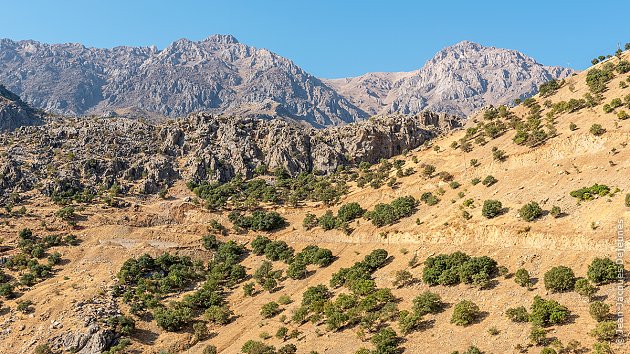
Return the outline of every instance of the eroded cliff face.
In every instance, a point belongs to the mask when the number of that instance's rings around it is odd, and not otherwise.
[[[35,127],[25,127],[0,137],[1,142],[10,146],[6,158],[0,165],[2,177],[0,186],[5,195],[15,190],[27,190],[39,183],[48,196],[68,189],[75,190],[109,188],[116,183],[125,188],[134,184],[140,193],[154,193],[180,179],[198,181],[226,181],[237,175],[252,177],[256,167],[264,165],[270,169],[283,168],[292,174],[317,171],[330,172],[342,166],[363,161],[374,162],[416,148],[429,139],[460,126],[460,119],[445,115],[426,112],[415,116],[382,116],[358,123],[324,129],[316,129],[288,121],[215,116],[205,113],[193,114],[186,118],[155,125],[132,119],[112,118],[66,119]]]

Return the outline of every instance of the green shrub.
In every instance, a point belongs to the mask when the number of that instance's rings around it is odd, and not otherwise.
[[[538,326],[532,326],[530,333],[528,337],[533,344],[538,345],[543,345],[546,341],[546,330]]]
[[[542,209],[537,202],[532,201],[519,209],[519,214],[522,219],[526,221],[530,221],[530,222],[542,216]]]
[[[578,129],[578,127],[575,123],[571,122],[569,126],[569,129],[572,131],[574,131]]]
[[[272,301],[263,305],[260,312],[262,317],[265,318],[270,318],[275,316],[280,312],[280,308],[278,304],[278,303]]]
[[[393,224],[402,218],[407,217],[413,214],[417,205],[417,201],[412,196],[408,196],[404,197],[401,197],[394,200],[389,204],[385,204],[381,203],[376,205],[373,210],[365,213],[365,217],[369,220],[376,226],[380,227]]]
[[[610,193],[610,188],[606,185],[595,184],[590,187],[583,187],[577,190],[570,192],[570,196],[574,197],[581,201],[590,200],[594,199],[595,196],[604,196]]]
[[[589,306],[589,313],[596,321],[600,322],[606,320],[610,315],[610,306],[600,301],[594,301],[596,302],[592,302]]]
[[[174,302],[167,307],[163,308],[158,308],[154,313],[154,317],[158,326],[163,329],[170,332],[181,330],[185,326],[192,322],[193,316],[192,309],[182,303]]]
[[[481,182],[480,178],[473,178],[471,181],[471,183],[473,186],[476,185]]]
[[[487,187],[489,187],[493,185],[498,181],[494,176],[490,175],[487,175],[482,182],[483,185]]]
[[[110,327],[112,327],[115,332],[122,335],[129,336],[135,329],[135,322],[132,318],[125,316],[119,315],[121,316],[116,316],[109,318],[108,323]]]
[[[318,221],[317,216],[309,212],[307,212],[304,219],[303,220],[303,226],[306,230],[310,230],[318,225]]]
[[[471,301],[467,300],[463,300],[455,305],[453,313],[450,322],[456,325],[464,326],[472,324],[476,320],[478,319],[481,313],[477,305]]]
[[[422,194],[420,200],[426,203],[427,205],[432,206],[437,204],[438,202],[439,204],[439,198],[438,198],[430,192],[426,192]]]
[[[426,291],[416,297],[413,301],[413,311],[418,314],[423,315],[431,313],[431,314],[435,314],[441,312],[444,306],[444,304],[438,294]]]
[[[582,279],[577,279],[575,283],[575,291],[580,295],[589,299],[596,293],[597,289],[596,287],[591,284],[590,283],[587,279],[581,278]]]
[[[294,251],[285,241],[270,241],[265,247],[264,253],[267,258],[272,261],[277,261],[281,260],[287,262],[293,257]]]
[[[203,349],[202,354],[217,354],[217,350],[216,346],[212,345],[208,345]]]
[[[318,223],[321,228],[326,231],[331,230],[336,228],[338,224],[337,218],[336,218],[331,210],[327,210],[318,220]]]
[[[281,215],[274,211],[267,212],[265,211],[258,210],[253,212],[249,217],[237,211],[231,212],[228,216],[229,219],[234,225],[243,229],[257,231],[273,231],[283,227],[286,225],[286,220]]]
[[[627,195],[626,193],[625,199],[625,203],[626,207],[630,207],[630,193],[628,193]]]
[[[538,326],[545,327],[550,325],[561,324],[567,321],[570,312],[566,307],[553,300],[545,300],[539,296],[535,296],[531,308],[529,321]]]
[[[377,333],[372,337],[371,341],[376,349],[375,353],[389,354],[393,354],[397,352],[398,344],[400,340],[397,335],[395,331],[389,327],[384,327]]]
[[[597,68],[592,68],[587,73],[586,82],[591,92],[596,93],[600,93],[606,90],[606,83],[611,80],[614,76],[611,71]]]
[[[511,321],[516,322],[528,322],[529,320],[529,315],[525,307],[524,306],[520,306],[515,308],[510,308],[506,310],[506,315]]]
[[[540,354],[557,354],[556,350],[550,347],[545,347],[541,350]]]
[[[553,206],[550,212],[551,215],[555,218],[557,218],[561,216],[562,214],[561,208],[557,206]]]
[[[345,204],[340,207],[337,213],[337,218],[342,221],[347,222],[351,221],[358,218],[362,217],[366,210],[361,207],[358,203],[354,202],[352,203]]]
[[[522,287],[527,287],[531,286],[531,278],[529,273],[526,269],[520,268],[515,272],[515,276],[514,278],[516,283]]]
[[[306,264],[302,261],[298,261],[294,260],[294,261],[290,263],[288,268],[287,271],[287,276],[288,276],[292,279],[293,279],[297,280],[306,278],[307,272]]]
[[[589,132],[592,134],[596,136],[600,136],[604,134],[606,130],[599,124],[594,124],[590,127]]]
[[[482,211],[482,215],[487,218],[490,219],[500,215],[501,212],[503,207],[501,202],[497,200],[485,200],[483,206]]]
[[[589,334],[601,341],[610,341],[614,339],[616,335],[617,331],[617,321],[603,321],[597,323],[596,327]]]
[[[557,292],[572,291],[574,288],[576,280],[574,273],[571,268],[564,266],[558,266],[552,268],[544,274],[544,284],[546,289],[553,292]]]
[[[224,325],[229,323],[231,318],[234,314],[227,305],[210,305],[204,312],[204,318],[210,322],[215,324]]]
[[[253,253],[260,256],[264,254],[266,246],[270,243],[271,243],[271,240],[267,237],[258,235],[251,243],[251,245]]]
[[[420,327],[422,322],[422,315],[416,312],[411,312],[404,310],[399,312],[399,319],[398,323],[400,330],[403,335],[407,335]]]
[[[588,268],[587,275],[592,282],[596,284],[604,284],[616,281],[621,267],[609,258],[595,258],[591,263]]]
[[[619,72],[617,73],[624,74],[630,72],[630,62],[629,62],[625,60],[621,60],[617,63],[616,70]]]
[[[248,340],[241,348],[241,352],[245,354],[275,354],[276,350],[275,347],[267,345],[261,342],[252,340]]]

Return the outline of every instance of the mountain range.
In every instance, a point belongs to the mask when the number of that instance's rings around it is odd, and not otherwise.
[[[413,114],[428,110],[464,116],[486,105],[504,104],[534,94],[540,84],[551,79],[563,78],[573,73],[572,69],[545,66],[517,51],[488,47],[465,41],[441,50],[419,70],[403,73],[369,73],[355,78],[335,79],[320,79],[308,73],[291,61],[265,49],[256,48],[240,43],[232,35],[213,35],[201,41],[179,40],[160,50],[155,47],[117,47],[109,49],[89,48],[79,44],[46,44],[30,40],[22,41],[0,40],[0,82],[34,107],[58,114],[71,115],[123,115],[133,117],[176,117],[199,111],[243,116],[278,117],[308,123],[317,127],[337,125],[362,120],[378,113],[395,113]]]

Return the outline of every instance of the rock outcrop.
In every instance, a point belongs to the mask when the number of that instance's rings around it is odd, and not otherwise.
[[[22,126],[43,124],[41,116],[25,103],[16,95],[0,84],[0,131],[14,130],[15,129]]]
[[[110,188],[116,183],[121,189],[133,185],[137,193],[156,193],[180,179],[187,181],[226,181],[238,175],[252,177],[256,166],[265,165],[270,169],[283,168],[293,175],[311,171],[331,172],[339,167],[364,161],[373,163],[418,147],[431,138],[460,126],[461,122],[458,118],[441,114],[425,112],[414,116],[377,116],[362,122],[323,129],[318,129],[283,120],[216,116],[205,113],[192,114],[188,117],[156,125],[137,120],[122,118],[62,119],[37,127],[23,127],[9,134],[0,135],[0,142],[9,146],[6,160],[0,164],[0,198],[14,191],[24,191],[38,184],[44,194],[53,197],[80,193],[95,194],[103,188]]]
[[[405,114],[412,114],[426,110],[466,116],[485,106],[491,105],[510,104],[514,99],[532,96],[537,92],[539,85],[552,79],[561,79],[572,74],[573,70],[561,67],[545,66],[517,51],[484,46],[468,41],[463,41],[440,51],[419,70],[410,72],[390,73],[370,73],[354,78],[337,79],[324,81],[357,106],[370,114],[399,112]]]

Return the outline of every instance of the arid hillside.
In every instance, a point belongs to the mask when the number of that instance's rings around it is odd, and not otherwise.
[[[125,353],[472,353],[629,353],[627,324],[624,333],[615,333],[618,307],[628,317],[617,292],[617,247],[621,220],[630,220],[630,113],[630,53],[623,52],[579,74],[543,85],[541,93],[513,108],[491,107],[469,119],[466,126],[378,164],[365,163],[325,175],[303,173],[292,177],[280,170],[269,171],[262,165],[249,180],[234,179],[224,184],[178,179],[157,195],[141,194],[132,182],[111,183],[94,193],[60,186],[52,191],[44,181],[10,195],[0,216],[1,257],[3,261],[2,308],[0,315],[0,353],[96,352]],[[67,146],[59,142],[47,170],[60,169],[53,161],[69,161]],[[20,144],[25,149],[36,142],[16,140],[6,134],[0,155]],[[185,156],[176,156],[181,165],[190,160]],[[630,270],[628,256],[619,260]]]

